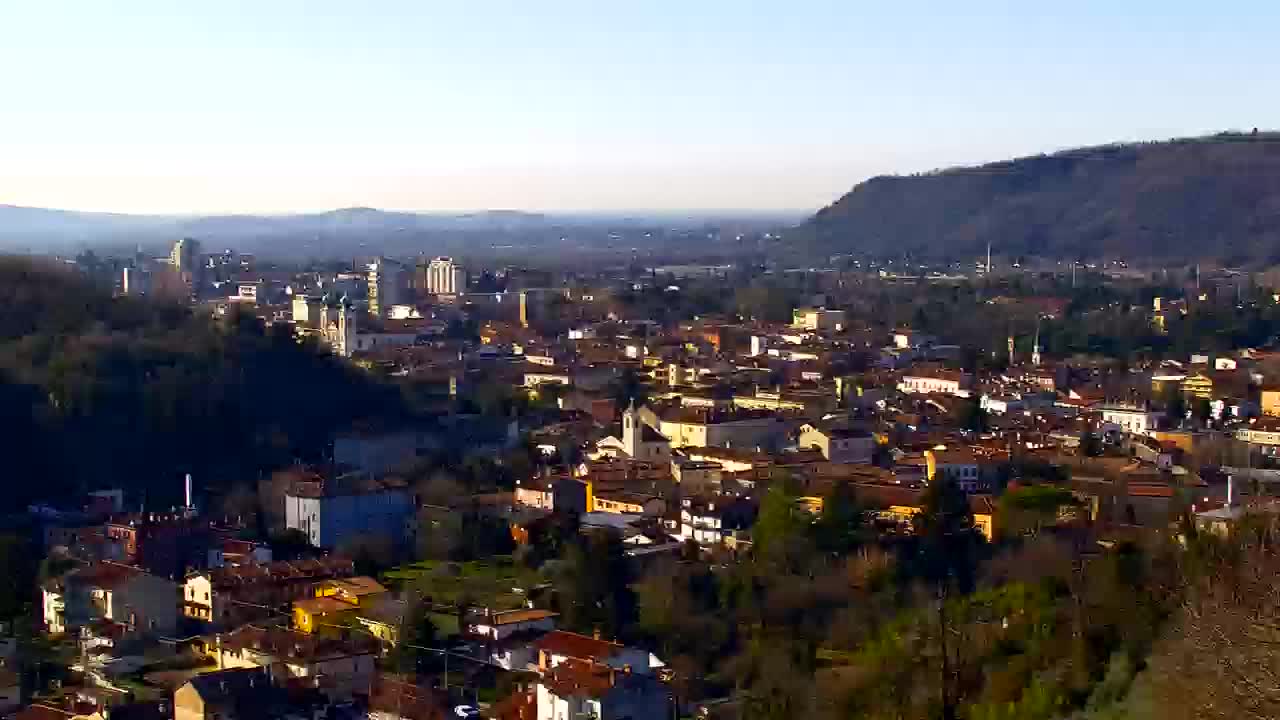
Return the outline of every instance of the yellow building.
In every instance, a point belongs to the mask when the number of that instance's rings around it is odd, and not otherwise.
[[[823,497],[816,496],[804,496],[796,498],[796,504],[797,508],[810,514],[815,516],[820,515],[823,511],[825,502]]]
[[[357,606],[334,597],[317,597],[294,601],[292,609],[293,625],[294,629],[307,634],[331,634],[349,626],[353,622],[358,610]]]
[[[330,633],[351,625],[360,613],[362,606],[369,606],[378,598],[388,593],[386,588],[372,578],[362,576],[353,578],[325,581],[317,586],[314,597],[295,601],[292,606],[293,628],[305,633]]]
[[[1208,375],[1204,373],[1198,373],[1196,374],[1187,376],[1181,383],[1182,390],[1184,394],[1193,396],[1198,398],[1209,399],[1212,397],[1213,387],[1213,379]]]
[[[325,581],[316,587],[315,597],[319,598],[328,597],[335,597],[355,605],[365,604],[375,597],[387,593],[387,589],[370,576],[358,576],[350,578]]]
[[[973,511],[974,525],[989,542],[994,540],[994,523],[995,509],[988,496],[970,496],[970,504]],[[894,505],[879,513],[881,519],[903,525],[909,525],[915,515],[921,512],[921,507],[914,505]]]
[[[1261,390],[1260,397],[1261,410],[1263,414],[1273,416],[1280,416],[1280,388],[1265,388]]]
[[[400,629],[409,610],[404,602],[393,595],[387,594],[366,602],[359,610],[356,620],[364,629],[384,646],[395,646],[400,640]]]

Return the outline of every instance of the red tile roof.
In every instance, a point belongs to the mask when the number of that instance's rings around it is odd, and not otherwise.
[[[569,660],[550,670],[543,678],[543,684],[555,695],[563,698],[573,696],[598,698],[607,693],[613,686],[617,671],[610,667],[589,662]]]
[[[610,657],[623,647],[619,644],[565,631],[558,630],[547,633],[534,644],[534,648],[539,651],[544,650],[552,654],[577,659],[604,659]]]

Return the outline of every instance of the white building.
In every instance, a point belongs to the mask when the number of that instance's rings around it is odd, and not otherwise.
[[[559,614],[547,610],[531,608],[490,613],[475,616],[468,619],[467,632],[489,642],[500,642],[517,633],[527,631],[550,631],[555,629],[555,619]]]
[[[451,258],[442,256],[434,259],[428,264],[426,271],[426,288],[428,293],[435,294],[457,294],[465,291],[466,285],[466,277],[464,269]]]
[[[1119,426],[1124,431],[1133,434],[1148,435],[1157,429],[1159,414],[1146,409],[1120,406],[1103,406],[1101,410],[1103,423]]]
[[[969,386],[969,377],[962,373],[947,371],[941,371],[934,373],[918,375],[906,374],[898,386],[901,391],[908,393],[939,393],[955,395],[961,395]]]
[[[800,308],[793,311],[793,327],[814,331],[832,331],[841,332],[847,324],[846,314],[845,310],[838,310],[823,308]]]
[[[692,540],[700,545],[709,546],[722,544],[726,538],[750,527],[755,519],[755,507],[748,502],[734,498],[683,498],[682,503],[679,532],[675,534],[682,540]]]

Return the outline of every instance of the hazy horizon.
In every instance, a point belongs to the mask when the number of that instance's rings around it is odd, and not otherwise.
[[[123,14],[115,4],[85,1],[0,7],[0,64],[13,69],[0,105],[0,203],[73,210],[164,215],[293,214],[357,207],[436,213],[500,209],[575,214],[798,212],[824,207],[867,176],[924,171],[1113,141],[1162,139],[1267,125],[1280,115],[1280,101],[1256,85],[1277,66],[1270,38],[1280,7],[1248,2],[1229,13],[1190,3],[1091,3],[1048,9],[992,1],[951,8],[808,2],[750,8],[723,0],[608,8],[589,2],[479,3],[453,7],[389,0],[358,6],[335,2],[225,3],[204,7],[140,1]]]

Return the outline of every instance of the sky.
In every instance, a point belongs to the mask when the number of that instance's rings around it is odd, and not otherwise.
[[[652,0],[637,2],[375,0],[55,1],[0,0],[0,203],[123,212],[296,212],[355,206],[434,211],[506,208],[557,211],[745,209],[816,209],[872,175],[913,172],[1110,141],[1159,139],[1231,129],[1280,128],[1276,42],[1280,3],[1243,0],[1228,5],[1174,0],[1007,2]]]

